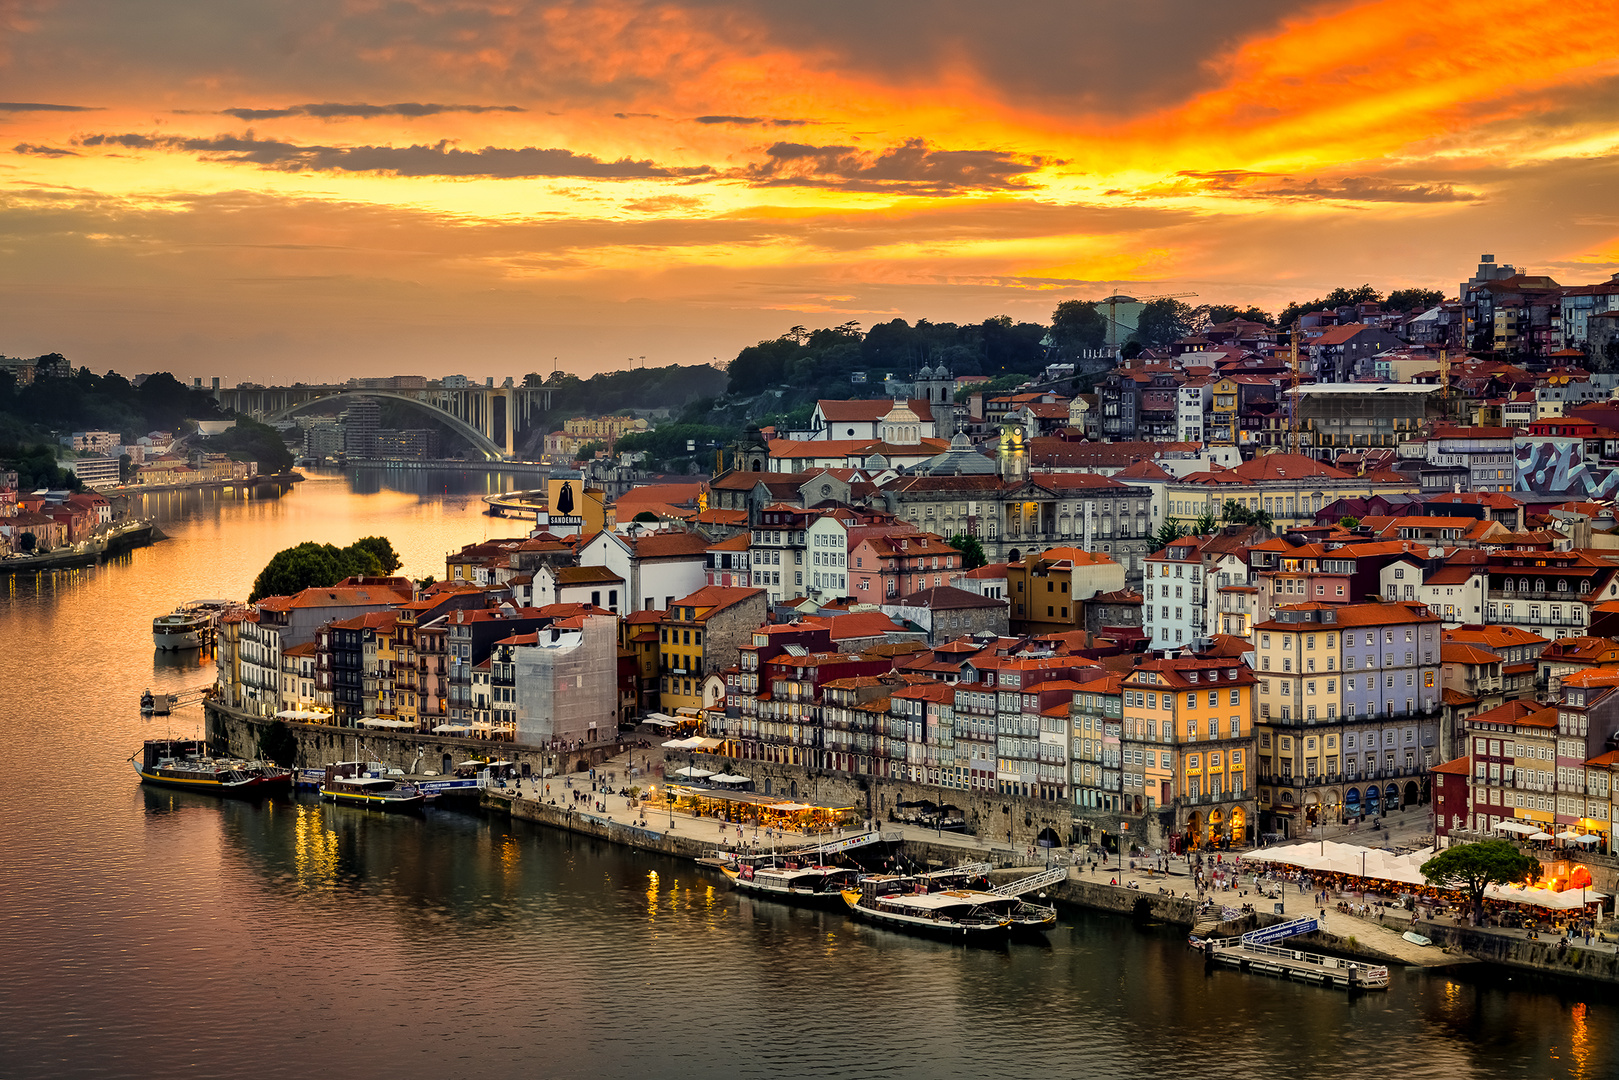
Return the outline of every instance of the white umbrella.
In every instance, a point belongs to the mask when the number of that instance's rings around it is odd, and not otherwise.
[[[1595,834],[1582,834],[1574,837],[1575,843],[1586,844],[1594,844],[1598,842],[1600,837]]]
[[[1542,841],[1551,840],[1553,837],[1549,834],[1542,831],[1538,831],[1531,834],[1526,838],[1532,841]]]
[[[1571,830],[1565,830],[1554,835],[1556,839],[1564,841],[1577,840],[1579,835]]]

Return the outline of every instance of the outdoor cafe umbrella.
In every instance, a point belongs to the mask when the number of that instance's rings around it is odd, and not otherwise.
[[[1542,831],[1528,835],[1527,839],[1533,841],[1545,841],[1553,839],[1551,835]]]

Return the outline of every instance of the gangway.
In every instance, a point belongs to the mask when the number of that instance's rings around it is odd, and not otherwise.
[[[1299,935],[1313,932],[1321,928],[1317,918],[1310,916],[1303,916],[1287,922],[1258,929],[1245,933],[1240,937],[1243,945],[1267,945]]]
[[[973,878],[987,876],[993,869],[993,865],[988,862],[974,862],[924,873],[918,876],[925,879],[932,879],[956,877]]]
[[[1050,868],[1030,876],[998,886],[992,890],[995,894],[1003,896],[1019,896],[1067,880],[1067,868],[1059,866]]]
[[[847,838],[831,841],[816,846],[800,849],[787,853],[790,856],[824,855],[840,853],[877,843],[899,841],[904,838],[900,832],[885,833],[878,831],[872,831]]]

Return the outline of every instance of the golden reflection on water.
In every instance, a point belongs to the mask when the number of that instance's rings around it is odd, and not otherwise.
[[[1591,1048],[1590,1033],[1588,1027],[1586,1005],[1582,1002],[1574,1005],[1572,1011],[1571,1038],[1570,1050],[1573,1061],[1573,1075],[1581,1078],[1593,1075],[1590,1069]]]
[[[648,922],[654,922],[656,918],[659,887],[660,883],[658,874],[656,870],[648,872],[647,891],[646,889]]]
[[[330,883],[335,876],[338,859],[338,838],[336,832],[327,827],[320,806],[299,806],[295,809],[294,838],[294,866],[299,886],[306,888],[322,886]]]

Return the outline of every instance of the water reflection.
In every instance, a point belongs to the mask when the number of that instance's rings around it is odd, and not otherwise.
[[[356,495],[342,476],[318,476],[288,492],[224,491],[154,495],[172,539],[97,569],[0,581],[0,729],[6,742],[0,840],[6,855],[6,947],[0,951],[7,1034],[0,1072],[9,1077],[157,1075],[289,1077],[324,1071],[479,1077],[507,1070],[552,1077],[974,1076],[1006,1071],[1061,1076],[1195,1075],[1199,1078],[1390,1073],[1420,1077],[1605,1077],[1619,1073],[1614,998],[1601,987],[1555,987],[1481,973],[1439,978],[1401,970],[1388,994],[1362,997],[1203,967],[1178,932],[1080,916],[1056,927],[1047,946],[970,951],[855,924],[841,912],[794,908],[737,895],[705,869],[509,822],[434,808],[426,817],[377,814],[300,797],[248,803],[138,787],[126,759],[143,738],[196,733],[198,710],[144,721],[135,709],[142,688],[175,693],[207,676],[201,654],[153,654],[150,619],[198,596],[244,596],[269,554],[304,540],[345,544],[369,532],[390,536],[412,574],[442,576],[445,551],[524,527],[482,515],[478,494],[511,480],[402,477]]]

